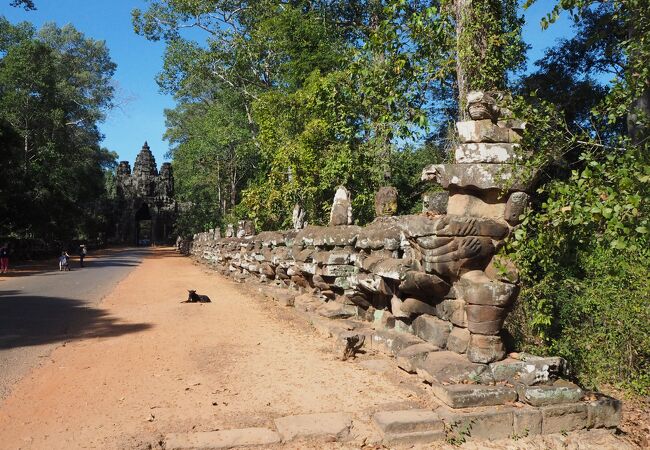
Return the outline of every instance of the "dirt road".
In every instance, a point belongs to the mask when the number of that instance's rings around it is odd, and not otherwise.
[[[12,385],[45,359],[55,348],[64,342],[86,336],[115,335],[139,330],[145,324],[121,324],[94,306],[139,264],[148,249],[109,249],[91,253],[88,257],[84,269],[80,268],[76,256],[71,262],[72,271],[59,272],[57,260],[45,261],[16,267],[12,266],[9,274],[0,276],[0,400],[7,396]]]
[[[354,361],[340,361],[332,351],[332,340],[323,339],[296,309],[284,307],[197,265],[168,249],[158,249],[144,255],[144,259],[98,305],[88,306],[100,320],[91,327],[80,322],[41,364],[13,386],[12,392],[0,405],[0,449],[160,449],[167,434],[255,427],[274,428],[274,419],[299,414],[324,413],[349,413],[357,419],[351,430],[352,441],[343,444],[321,440],[272,445],[281,449],[363,448],[364,442],[377,442],[375,429],[366,425],[374,412],[430,406],[422,383],[398,369],[394,363],[371,349]],[[476,449],[616,448],[620,450],[632,448],[605,429],[505,441],[466,443],[461,448]],[[182,304],[189,288],[212,297],[210,304]],[[443,441],[430,448],[454,449]],[[114,326],[129,332],[109,332]]]
[[[202,268],[168,250],[155,250],[97,306],[101,313],[124,326],[139,324],[139,329],[125,334],[105,334],[82,336],[57,348],[43,365],[17,384],[0,408],[0,447],[4,449],[147,448],[168,433],[271,425],[274,418],[303,413],[343,411],[359,414],[397,406],[416,404],[407,376],[377,377],[360,365],[336,360],[330,349],[331,343],[317,336],[306,322],[294,319],[295,311],[241,292],[242,287]],[[182,304],[188,289],[194,289],[213,298],[212,304]]]

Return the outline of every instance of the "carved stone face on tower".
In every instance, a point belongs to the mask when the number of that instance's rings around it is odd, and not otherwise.
[[[157,168],[155,159],[146,141],[137,156],[132,171],[128,161],[120,162],[116,174],[116,191],[117,195],[116,214],[118,215],[115,238],[122,242],[136,243],[140,241],[161,242],[170,239],[178,205],[173,199],[174,189],[174,183],[172,167],[170,163],[164,163],[159,174]],[[150,218],[144,219],[136,214],[141,208],[145,204]]]

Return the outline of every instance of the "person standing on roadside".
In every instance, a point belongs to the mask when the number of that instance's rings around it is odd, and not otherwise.
[[[84,268],[84,259],[87,253],[86,246],[83,244],[81,244],[78,251],[80,262],[80,267]]]
[[[0,248],[0,273],[7,273],[8,271],[9,257],[9,252],[8,245],[9,244],[5,243]]]

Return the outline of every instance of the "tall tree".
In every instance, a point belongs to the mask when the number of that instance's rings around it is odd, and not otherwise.
[[[465,100],[468,92],[474,90],[503,91],[508,88],[508,72],[521,68],[525,61],[525,47],[521,35],[524,18],[518,15],[518,2],[513,0],[450,0],[443,3],[455,24],[456,74],[460,117],[466,119]]]
[[[111,77],[115,69],[104,43],[86,38],[70,26],[59,28],[49,23],[38,32],[26,24],[12,25],[2,17],[0,24],[0,116],[3,132],[0,138],[7,144],[3,153],[3,168],[5,172],[0,193],[5,211],[1,234],[39,237],[47,239],[66,238],[87,233],[97,222],[95,202],[101,197],[104,189],[104,169],[112,165],[116,156],[99,145],[101,137],[96,124],[111,105],[112,92]]]

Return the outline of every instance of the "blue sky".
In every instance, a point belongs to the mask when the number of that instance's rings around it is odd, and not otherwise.
[[[161,68],[164,45],[159,42],[151,42],[134,34],[131,22],[131,10],[135,8],[146,9],[147,2],[143,0],[36,0],[37,11],[26,12],[21,9],[9,7],[9,0],[0,0],[0,14],[5,15],[11,22],[28,21],[39,27],[45,22],[55,22],[60,26],[70,23],[89,37],[106,41],[113,60],[118,66],[114,77],[117,89],[117,102],[121,106],[110,112],[106,121],[100,127],[105,137],[103,145],[119,154],[119,159],[133,162],[144,141],[147,140],[159,166],[165,160],[164,155],[168,150],[168,143],[162,139],[165,129],[164,109],[173,107],[174,103],[171,97],[160,93],[154,78]],[[526,13],[527,24],[524,30],[524,38],[532,47],[528,54],[530,68],[534,61],[543,55],[544,49],[552,45],[556,39],[570,34],[570,23],[566,16],[543,33],[539,25],[541,17],[551,9],[553,1],[539,0]]]

